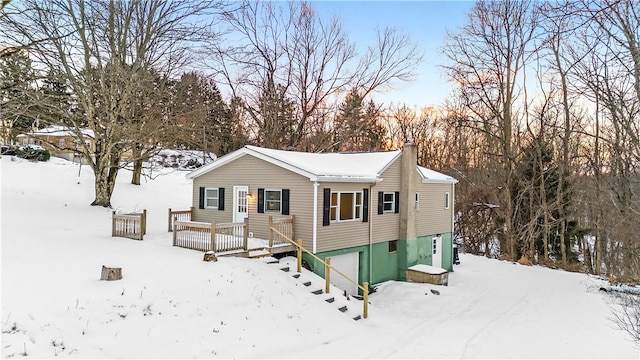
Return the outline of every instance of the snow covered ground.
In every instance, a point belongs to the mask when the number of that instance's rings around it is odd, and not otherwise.
[[[79,175],[78,165],[55,158],[43,164],[5,156],[1,160],[1,315],[3,357],[68,358],[495,358],[640,358],[640,354],[626,333],[614,327],[606,295],[597,290],[603,283],[588,275],[531,267],[462,254],[461,263],[449,277],[449,287],[397,282],[384,282],[370,298],[369,320],[352,321],[351,316],[360,311],[361,301],[343,298],[336,290],[334,304],[323,301],[328,295],[312,295],[301,279],[321,281],[305,271],[299,280],[264,261],[225,257],[214,263],[203,262],[201,252],[171,247],[171,234],[166,232],[167,208],[184,209],[190,207],[191,185],[182,172],[174,171],[138,186],[129,185],[130,173],[121,171],[112,201],[116,212],[148,211],[148,231],[143,241],[110,237],[111,210],[88,206],[93,199],[93,177],[89,167],[83,166]],[[102,265],[123,268],[123,280],[107,282],[99,280]],[[344,303],[350,308],[346,314],[336,309]]]

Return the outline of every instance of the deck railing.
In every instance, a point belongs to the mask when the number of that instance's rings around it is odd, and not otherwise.
[[[174,217],[173,246],[175,246],[202,251],[207,251],[222,252],[240,250],[247,250],[248,246],[248,239],[247,222],[239,223],[222,223],[216,224],[215,222],[209,223],[177,220]]]
[[[174,227],[174,220],[185,221],[190,221],[193,217],[194,207],[192,207],[188,210],[172,210],[170,207],[168,210],[168,232],[173,231]]]
[[[112,237],[124,237],[139,240],[143,240],[143,237],[146,233],[146,209],[139,213],[117,214],[114,210],[112,214]]]
[[[173,246],[176,246],[190,249],[204,251],[208,251],[212,249],[211,240],[215,238],[210,235],[215,232],[215,224],[189,221],[174,220],[173,235]]]
[[[368,318],[368,305],[369,283],[365,282],[361,285],[356,281],[353,280],[342,272],[330,265],[331,258],[327,258],[323,260],[302,246],[302,240],[295,241],[275,228],[271,227],[270,230],[279,235],[283,239],[297,248],[297,272],[300,273],[302,268],[302,253],[305,252],[325,265],[325,293],[330,293],[330,282],[331,270],[346,279],[347,281],[361,289],[363,294],[363,318]]]
[[[294,216],[290,214],[290,216],[282,218],[275,219],[271,216],[269,216],[269,247],[273,247],[275,245],[289,244],[286,238],[292,239],[295,237],[294,230]]]

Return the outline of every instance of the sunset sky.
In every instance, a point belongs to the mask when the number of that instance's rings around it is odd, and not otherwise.
[[[415,78],[412,82],[394,83],[394,89],[375,97],[386,103],[404,103],[410,107],[438,105],[446,99],[451,89],[440,66],[445,60],[441,53],[446,31],[455,31],[466,23],[468,12],[474,3],[470,1],[315,1],[311,3],[321,16],[329,18],[335,15],[339,17],[344,28],[359,45],[372,44],[376,28],[394,27],[408,34],[417,43],[424,56],[423,64],[417,69]]]

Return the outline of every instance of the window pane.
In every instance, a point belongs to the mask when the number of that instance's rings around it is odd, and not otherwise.
[[[384,202],[393,202],[394,194],[392,193],[385,193],[384,196]]]
[[[272,211],[279,212],[281,208],[280,207],[281,193],[279,190],[273,191],[275,190],[266,190],[265,193],[265,210],[268,211]]]
[[[332,192],[331,195],[331,206],[337,206],[338,200],[338,193]]]
[[[330,212],[330,220],[334,220],[338,219],[336,217],[336,212],[337,208],[335,207],[331,207]]]
[[[209,198],[207,199],[206,200],[206,207],[217,207],[218,205],[218,203],[217,198]]]
[[[280,200],[281,192],[279,191],[271,191],[267,190],[266,192],[265,190],[265,198],[268,200],[275,200],[279,201]]]
[[[210,208],[217,208],[218,206],[218,189],[206,189],[205,192],[205,207]]]
[[[358,192],[357,194],[356,192],[356,205],[361,205],[362,203],[362,193]]]
[[[349,220],[354,218],[353,210],[354,200],[354,193],[340,193],[340,220]]]

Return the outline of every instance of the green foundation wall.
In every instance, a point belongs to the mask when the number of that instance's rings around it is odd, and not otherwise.
[[[376,243],[371,246],[371,253],[368,245],[318,253],[315,255],[323,260],[328,257],[357,252],[359,253],[359,283],[367,282],[375,284],[390,280],[406,281],[406,268],[418,264],[432,265],[431,253],[432,239],[435,235],[430,235],[411,240],[398,240],[396,251],[389,252],[389,242]],[[449,271],[453,271],[453,261],[452,238],[451,233],[443,233],[442,238],[442,267]],[[304,253],[303,258],[312,268],[315,273],[323,277],[325,272],[323,263],[317,260],[308,254]]]

